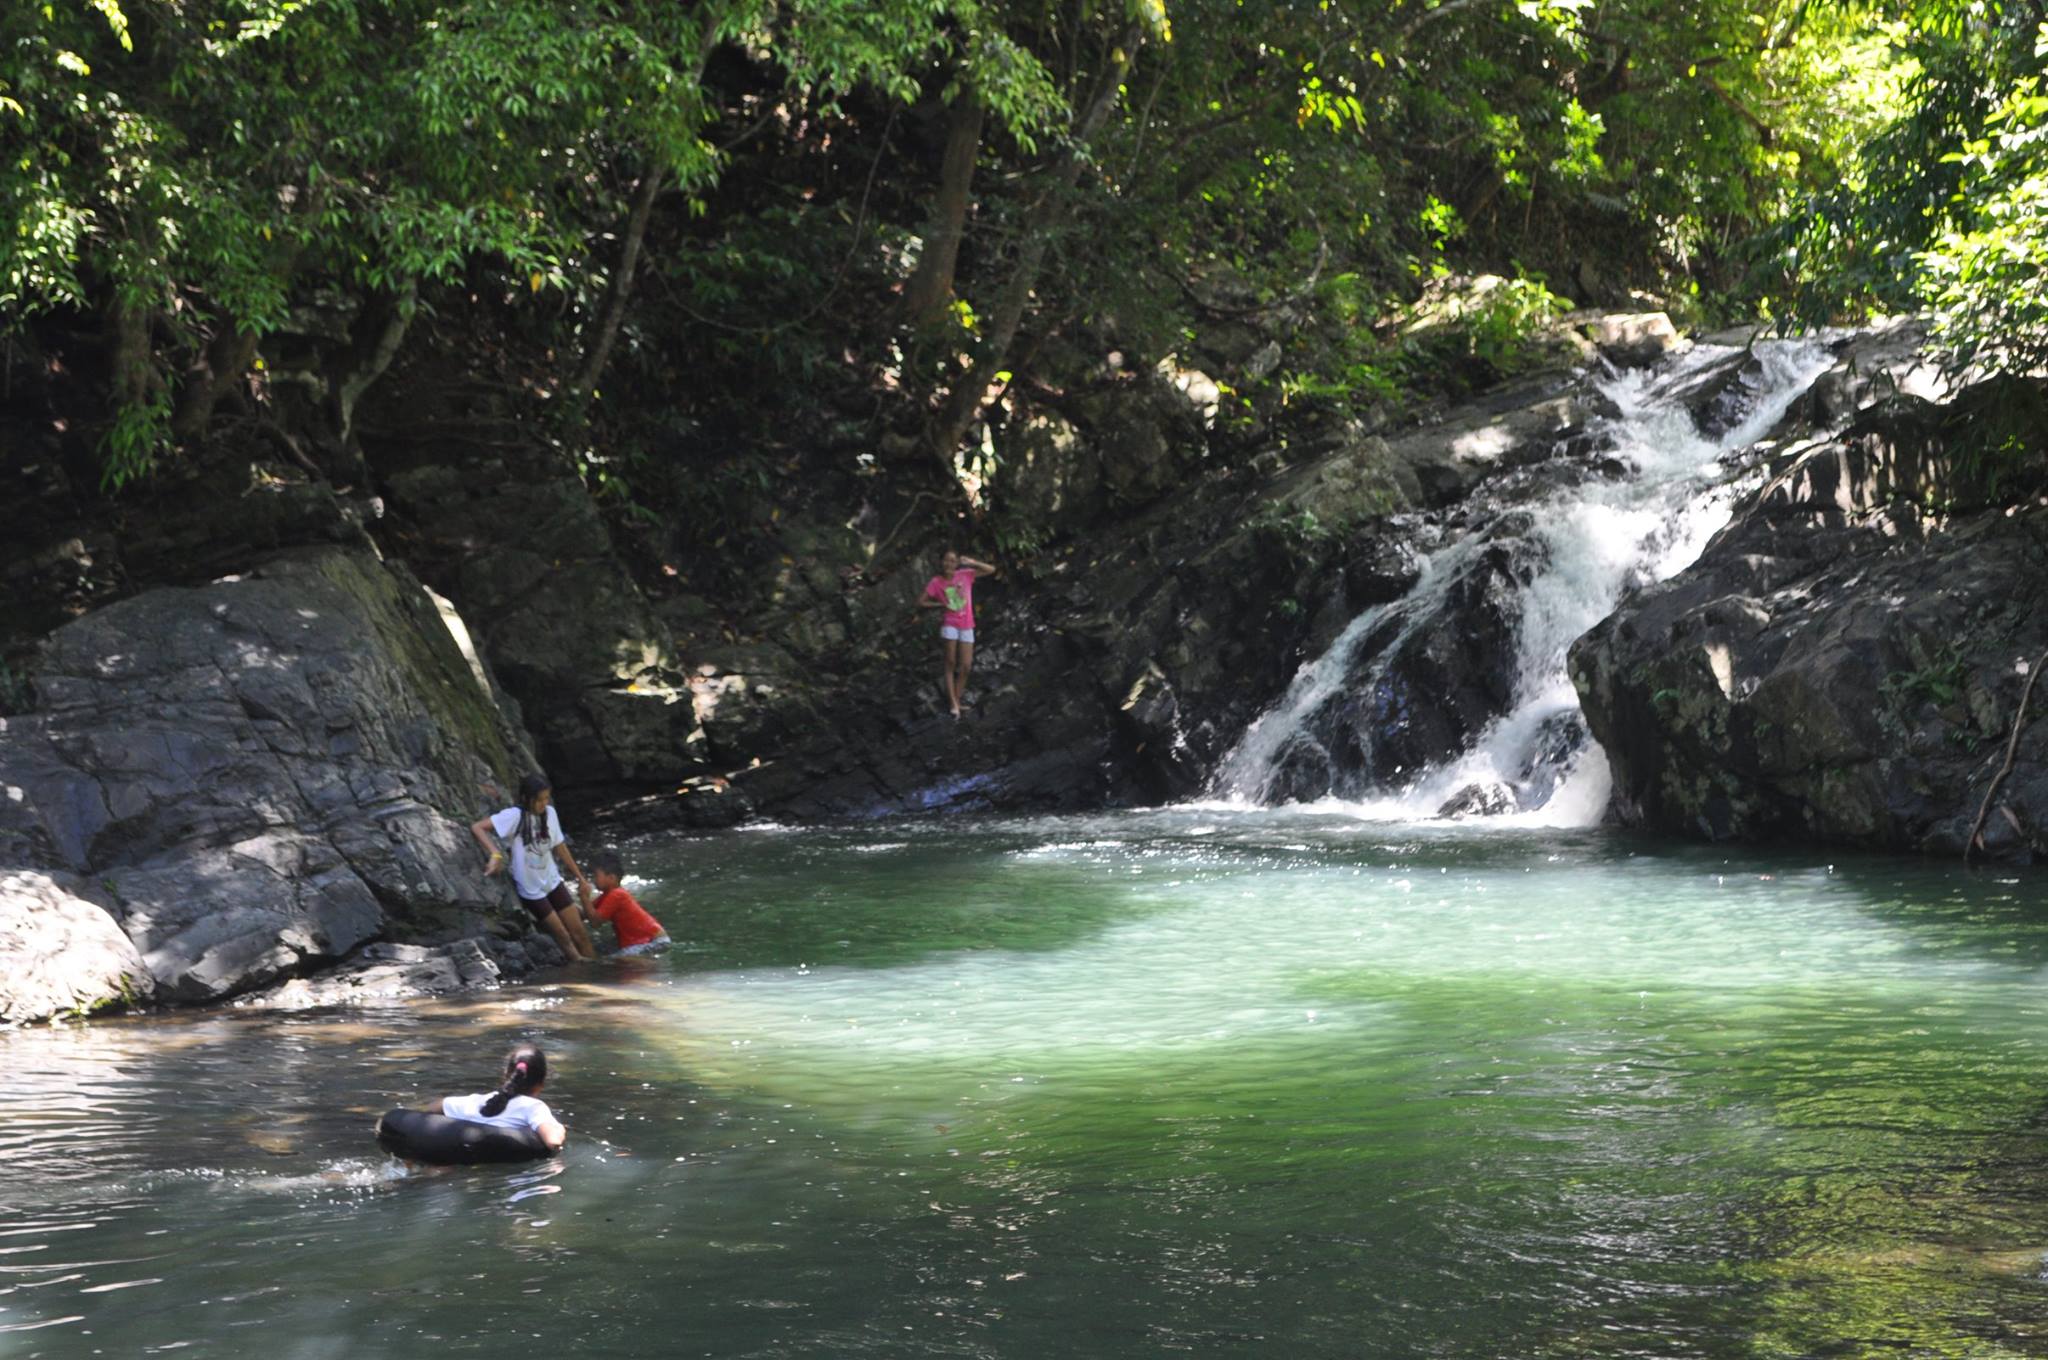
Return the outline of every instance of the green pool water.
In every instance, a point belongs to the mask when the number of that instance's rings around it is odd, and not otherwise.
[[[220,1012],[0,1034],[0,1356],[257,1356],[1583,1356],[2048,1355],[2048,875],[1841,855],[1672,847],[1605,833],[1370,824],[1331,811],[1196,808],[1091,817],[756,831],[630,845],[631,885],[679,941],[665,959],[615,961],[487,994],[333,1013]],[[368,1133],[376,1111],[488,1085],[504,1048],[522,1036],[544,1043],[556,1069],[545,1095],[572,1132],[567,1156],[538,1168],[414,1171],[377,1153]]]

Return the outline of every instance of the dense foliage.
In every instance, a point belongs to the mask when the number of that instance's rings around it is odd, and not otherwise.
[[[1789,302],[1810,320],[1858,308],[1929,309],[1955,366],[2032,371],[2048,362],[2048,295],[2040,283],[2048,252],[2048,15],[2039,4],[1986,0],[1939,0],[1889,9],[1882,27],[1899,83],[1893,115],[1848,162],[1844,183],[1817,196],[1768,240]]]
[[[324,388],[336,439],[349,439],[350,403],[403,352],[414,317],[463,296],[501,298],[551,369],[531,384],[587,419],[611,375],[666,381],[687,367],[700,420],[709,389],[780,412],[746,385],[851,374],[922,421],[923,469],[948,468],[1013,388],[1071,378],[1080,335],[1153,359],[1252,325],[1287,337],[1280,355],[1240,380],[1241,407],[1395,401],[1445,356],[1414,341],[1416,309],[1448,275],[1507,275],[1466,318],[1454,355],[1482,376],[1514,368],[1519,337],[1574,301],[1625,305],[1634,289],[1693,316],[1762,306],[1810,317],[1927,305],[1959,352],[1981,362],[2037,366],[2048,352],[2042,297],[2047,34],[2036,5],[1967,0],[1907,4],[1626,0],[1182,0],[1067,7],[1017,0],[182,0],[46,0],[0,13],[0,275],[7,363],[57,361],[99,385],[105,416],[88,432],[116,486],[214,432],[218,406],[261,418],[273,372],[269,340],[324,305],[345,318]]]
[[[747,45],[819,101],[871,84],[900,99],[916,92],[908,71],[952,47],[951,25],[977,13],[971,0],[956,5],[856,0],[733,0],[685,8],[652,0],[570,6],[546,0],[321,0],[199,0],[174,5],[74,1],[9,8],[0,20],[0,124],[7,152],[0,183],[0,303],[15,326],[49,312],[98,313],[106,319],[108,380],[117,411],[105,435],[112,481],[142,471],[171,435],[201,436],[216,399],[260,362],[257,342],[285,324],[292,305],[324,289],[412,304],[420,286],[450,283],[479,260],[535,293],[551,288],[591,294],[592,247],[620,210],[623,176],[660,174],[688,195],[717,177],[720,153],[702,134],[715,113],[704,64],[723,45]],[[1043,90],[1023,81],[1002,106],[1024,128],[1048,104]],[[971,44],[961,59],[972,69],[1001,59],[997,48]]]

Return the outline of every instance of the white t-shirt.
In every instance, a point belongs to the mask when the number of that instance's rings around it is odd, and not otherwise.
[[[521,1095],[512,1096],[499,1114],[492,1116],[483,1115],[481,1108],[493,1093],[480,1093],[471,1095],[446,1097],[443,1102],[443,1114],[449,1117],[515,1130],[527,1130],[539,1138],[541,1123],[553,1120],[549,1107],[537,1098]]]
[[[515,889],[522,898],[532,900],[544,898],[564,880],[552,848],[566,843],[554,808],[550,804],[545,813],[545,834],[531,844],[518,836],[522,809],[509,807],[492,816],[491,823],[494,831],[508,847],[509,864]]]

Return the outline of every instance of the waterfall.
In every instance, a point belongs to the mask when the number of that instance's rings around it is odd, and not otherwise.
[[[1337,798],[1365,816],[1397,818],[1512,813],[1554,824],[1592,824],[1603,813],[1609,788],[1605,758],[1587,734],[1565,666],[1569,645],[1613,610],[1626,590],[1669,577],[1689,565],[1728,519],[1737,491],[1725,458],[1761,439],[1833,359],[1823,341],[1758,342],[1736,381],[1714,399],[1727,427],[1711,435],[1698,429],[1686,400],[1708,376],[1726,373],[1742,351],[1700,344],[1665,368],[1629,371],[1597,384],[1614,412],[1595,422],[1597,457],[1615,476],[1586,475],[1586,460],[1553,460],[1551,489],[1519,500],[1483,485],[1462,508],[1467,528],[1426,555],[1420,577],[1405,597],[1358,614],[1322,656],[1303,666],[1279,701],[1248,729],[1211,780],[1212,797],[1249,804]],[[1443,649],[1445,632],[1471,628],[1475,599],[1502,625],[1506,673],[1492,677],[1486,717],[1451,750],[1417,764],[1400,763],[1423,728],[1440,746],[1464,724],[1429,713],[1430,704],[1452,702],[1426,682],[1443,671],[1441,655],[1418,678],[1397,671],[1427,648]]]

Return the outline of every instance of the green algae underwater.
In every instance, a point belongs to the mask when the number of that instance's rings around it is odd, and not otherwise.
[[[11,1032],[0,1044],[0,1356],[486,1354],[508,1347],[594,1356],[1575,1356],[2048,1355],[2048,875],[1846,855],[1671,847],[1610,832],[1363,822],[1338,810],[1189,807],[1141,813],[734,833],[629,846],[630,884],[679,942],[666,958],[614,961],[493,993],[324,1012],[229,1011]],[[504,1047],[524,1036],[547,1045],[555,1074],[544,1095],[572,1130],[567,1156],[535,1167],[428,1171],[382,1157],[368,1135],[378,1110],[490,1085]]]

